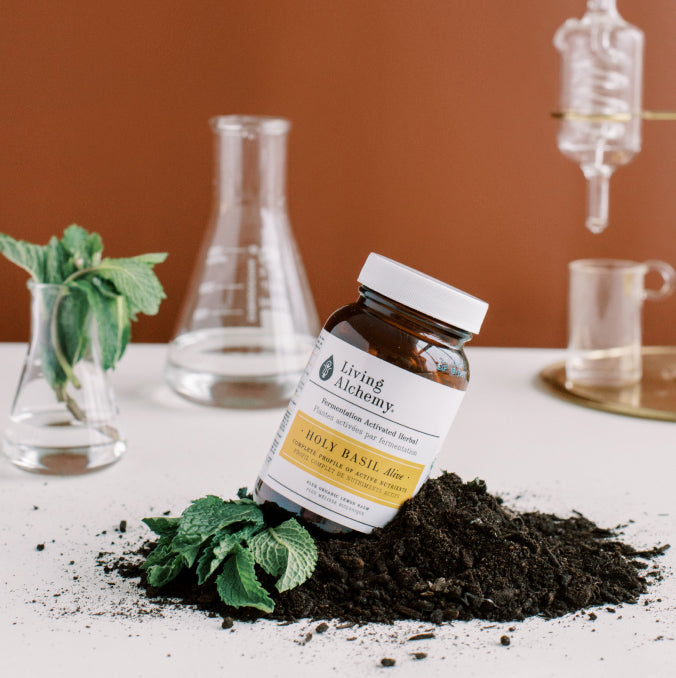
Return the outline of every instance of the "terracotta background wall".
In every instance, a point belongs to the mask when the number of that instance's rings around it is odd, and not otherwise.
[[[143,318],[133,330],[136,341],[166,341],[171,334],[209,212],[212,169],[211,136],[206,120],[215,114],[246,113],[280,115],[291,119],[288,196],[292,223],[322,318],[356,295],[356,276],[367,253],[374,250],[418,268],[488,300],[492,305],[477,345],[561,346],[565,345],[567,261],[582,257],[662,258],[676,265],[676,123],[645,123],[643,150],[633,163],[618,171],[611,182],[611,224],[606,233],[593,237],[584,227],[584,183],[580,170],[560,155],[555,145],[556,125],[548,113],[557,107],[559,59],[551,43],[554,31],[567,17],[583,15],[584,0],[132,0],[4,0],[0,5],[0,231],[41,243],[73,221],[102,234],[111,257],[168,249],[171,257],[158,270],[169,296],[157,318]],[[621,14],[646,32],[644,107],[676,110],[676,3],[672,0],[619,0]],[[3,260],[0,264],[0,340],[22,340],[28,338],[26,275]],[[646,342],[676,345],[676,297],[645,308]]]

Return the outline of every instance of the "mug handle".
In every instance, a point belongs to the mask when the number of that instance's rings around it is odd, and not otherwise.
[[[665,262],[657,260],[650,260],[643,262],[649,271],[654,271],[660,274],[663,280],[662,286],[658,289],[645,289],[645,298],[649,300],[657,300],[665,297],[672,293],[676,285],[676,272],[672,266]]]

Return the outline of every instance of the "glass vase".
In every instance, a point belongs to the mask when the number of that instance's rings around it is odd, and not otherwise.
[[[56,284],[39,284],[30,282],[31,302],[31,336],[19,383],[4,436],[4,453],[13,464],[27,471],[44,474],[63,475],[83,474],[103,468],[117,461],[125,451],[126,445],[121,434],[115,397],[107,372],[103,369],[95,314],[89,311],[86,303],[77,297],[78,291]]]

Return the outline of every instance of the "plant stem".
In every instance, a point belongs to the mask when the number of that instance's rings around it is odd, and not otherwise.
[[[65,403],[67,408],[75,419],[85,424],[90,424],[86,414],[75,400],[67,392],[65,387],[56,387],[55,390],[58,400]],[[113,427],[109,425],[95,426],[93,427],[105,436],[115,441],[120,440],[119,432]]]
[[[50,324],[50,329],[51,341],[56,357],[68,380],[70,380],[75,388],[79,389],[81,385],[74,372],[69,362],[64,355],[59,341],[58,334],[57,314],[59,305],[61,300],[65,295],[64,291],[60,290],[58,296],[54,302]]]

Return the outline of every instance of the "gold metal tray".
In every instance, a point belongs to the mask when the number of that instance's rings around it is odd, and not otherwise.
[[[641,383],[630,387],[616,388],[587,387],[567,385],[565,377],[565,363],[561,362],[548,366],[540,372],[539,377],[553,392],[568,401],[587,407],[624,415],[667,421],[676,421],[676,347],[644,347],[642,351],[643,367],[643,377]]]

